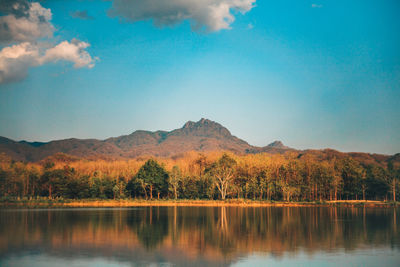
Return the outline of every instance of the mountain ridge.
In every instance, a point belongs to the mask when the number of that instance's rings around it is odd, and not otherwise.
[[[103,140],[95,139],[85,139],[71,138],[46,142],[39,142],[17,141],[4,137],[0,137],[0,153],[4,153],[13,159],[19,161],[36,162],[59,153],[67,154],[75,157],[86,158],[104,158],[109,159],[132,158],[144,156],[169,157],[189,151],[196,151],[201,152],[222,150],[240,154],[269,153],[275,154],[278,153],[282,154],[290,151],[298,153],[300,157],[304,151],[298,150],[285,146],[281,141],[277,140],[263,147],[253,146],[249,144],[245,141],[235,136],[225,127],[218,123],[207,119],[203,118],[196,122],[188,121],[182,127],[169,131],[158,130],[153,132],[144,130],[136,130],[130,134],[107,138]],[[328,148],[326,154],[333,154]],[[308,150],[310,155],[316,150]],[[357,152],[352,154],[359,156]]]
[[[169,131],[159,130],[155,131],[137,130],[127,135],[107,138],[103,140],[95,139],[85,139],[71,138],[46,142],[15,141],[4,137],[0,138],[0,151],[11,156],[14,160],[29,161],[39,161],[49,156],[59,153],[63,153],[84,158],[100,156],[104,156],[110,158],[132,158],[145,155],[168,157],[177,154],[193,150],[198,151],[226,150],[236,153],[257,153],[257,149],[262,150],[262,148],[252,146],[245,141],[235,136],[225,127],[218,123],[207,119],[203,118],[196,122],[192,121],[186,122],[182,127]]]

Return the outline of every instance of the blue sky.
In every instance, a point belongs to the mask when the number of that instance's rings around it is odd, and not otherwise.
[[[287,145],[298,149],[328,147],[344,151],[359,151],[392,154],[400,152],[400,4],[398,0],[311,1],[293,1],[239,0],[235,2],[252,3],[252,8],[241,12],[232,7],[230,14],[236,19],[228,23],[227,29],[220,25],[221,20],[210,18],[202,8],[171,25],[163,20],[166,7],[160,7],[150,15],[140,17],[140,1],[133,1],[126,8],[134,18],[128,17],[115,7],[117,1],[54,0],[40,2],[41,7],[51,10],[52,37],[39,36],[32,42],[54,46],[66,40],[71,44],[91,44],[83,50],[90,54],[88,62],[74,57],[47,57],[38,63],[29,65],[28,72],[0,85],[0,135],[16,140],[44,141],[74,137],[99,139],[131,133],[135,130],[169,130],[181,127],[188,120],[196,121],[203,117],[216,121],[227,127],[232,133],[254,145],[264,146],[275,140],[281,140]],[[17,39],[0,43],[0,49],[20,43]],[[232,3],[236,0],[206,0],[207,3]],[[77,11],[87,11],[88,19],[79,18]],[[197,22],[204,28],[198,30],[190,26]],[[180,5],[167,7],[170,13]],[[74,63],[84,66],[74,68]]]

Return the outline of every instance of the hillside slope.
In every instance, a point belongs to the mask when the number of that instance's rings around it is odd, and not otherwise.
[[[396,165],[400,163],[400,153],[392,156],[386,155],[363,153],[344,153],[332,149],[314,150],[297,150],[286,146],[280,141],[275,141],[268,145],[263,147],[252,146],[243,140],[233,136],[227,128],[216,122],[206,119],[195,122],[189,121],[181,128],[170,131],[155,131],[155,132],[139,130],[127,135],[100,140],[94,139],[78,139],[74,138],[47,142],[38,142],[14,141],[4,137],[0,137],[0,154],[3,153],[15,160],[33,162],[39,161],[51,156],[56,156],[60,153],[66,154],[74,157],[92,159],[117,159],[132,158],[144,156],[169,157],[191,151],[205,152],[210,151],[230,151],[239,154],[259,153],[282,154],[288,152],[292,153],[291,157],[311,157],[319,161],[328,160],[334,158],[340,159],[349,156],[365,164],[370,164],[374,163],[384,166],[390,161]]]
[[[169,132],[165,131],[158,131],[154,132],[139,130],[132,133],[132,134],[109,138],[104,140],[90,139],[78,139],[74,138],[62,140],[58,140],[45,143],[37,142],[15,141],[0,136],[0,153],[4,153],[16,160],[27,161],[38,161],[57,153],[63,153],[75,156],[89,158],[94,157],[117,158],[131,158],[143,155],[149,155],[167,157],[172,155],[189,151],[202,151],[225,150],[231,151],[237,153],[245,153],[255,148],[244,141],[234,136],[224,127],[218,123],[206,119],[202,119],[197,122],[189,121],[181,128]]]

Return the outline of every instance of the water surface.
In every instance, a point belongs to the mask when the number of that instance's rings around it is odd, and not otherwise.
[[[140,207],[136,208],[28,209],[0,209],[0,266],[181,266],[333,266],[400,266],[400,230],[398,226],[399,210],[392,208],[273,207]]]

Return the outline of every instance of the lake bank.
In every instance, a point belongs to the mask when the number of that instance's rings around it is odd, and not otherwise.
[[[383,207],[398,206],[399,202],[393,203],[395,202],[373,201],[369,200],[365,201],[359,200],[347,200],[318,202],[292,202],[270,201],[244,200],[240,199],[218,200],[139,200],[135,199],[111,200],[81,199],[83,200],[47,199],[42,198],[29,200],[26,199],[0,200],[0,207],[27,207],[31,208],[40,207],[106,207],[126,207],[149,206],[169,206],[218,207],[226,206],[227,207],[328,207],[332,206],[349,207]]]

